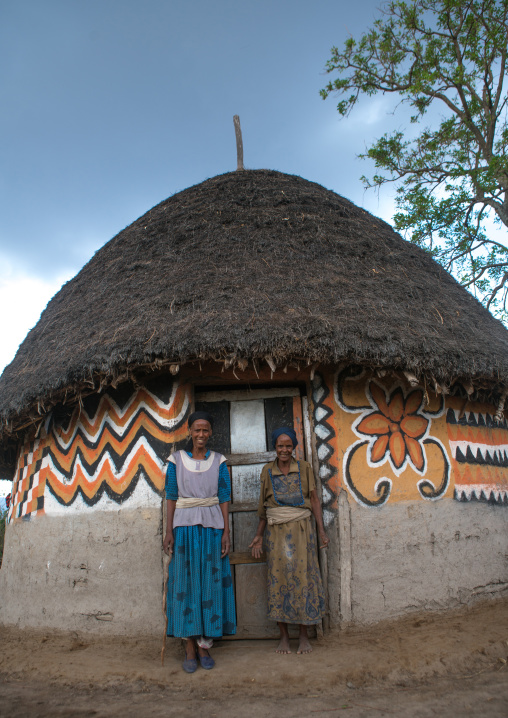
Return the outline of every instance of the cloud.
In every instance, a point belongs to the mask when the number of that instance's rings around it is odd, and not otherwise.
[[[3,497],[10,493],[12,489],[12,482],[10,481],[4,480],[0,480],[0,497]]]
[[[33,276],[14,270],[5,259],[1,257],[0,262],[1,269],[0,282],[0,335],[2,339],[0,343],[0,373],[5,366],[12,361],[19,346],[31,328],[35,325],[48,302],[60,288],[73,274],[63,275],[48,279]]]

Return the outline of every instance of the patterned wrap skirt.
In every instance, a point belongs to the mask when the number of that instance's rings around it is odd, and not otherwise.
[[[234,592],[229,557],[221,558],[221,550],[222,530],[195,525],[175,527],[173,531],[174,537],[173,555],[169,567],[168,589],[167,594],[168,636],[184,638],[198,636],[215,638],[236,633],[236,622]]]
[[[268,575],[268,618],[279,622],[309,625],[316,624],[322,619],[325,609],[324,593],[319,569],[315,533],[311,520],[306,519],[281,524],[267,525],[265,532],[265,549],[267,553]]]

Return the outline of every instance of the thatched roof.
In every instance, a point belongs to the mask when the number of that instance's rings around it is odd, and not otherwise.
[[[31,414],[43,413],[67,392],[68,399],[84,381],[92,388],[105,385],[126,368],[168,360],[178,364],[193,359],[264,360],[280,365],[292,357],[315,362],[348,361],[403,370],[449,385],[456,380],[473,381],[500,393],[508,384],[508,331],[425,252],[402,239],[389,225],[331,191],[299,177],[266,170],[232,172],[191,187],[160,203],[106,244],[52,300],[0,379],[0,418],[12,427]]]

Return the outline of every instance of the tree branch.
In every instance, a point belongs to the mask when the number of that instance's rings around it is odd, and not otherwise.
[[[489,309],[491,304],[494,300],[497,293],[506,283],[508,280],[508,272],[505,272],[501,281],[493,290],[487,303],[486,308]]]

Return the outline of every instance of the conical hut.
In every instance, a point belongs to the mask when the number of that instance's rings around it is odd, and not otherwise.
[[[259,468],[272,455],[268,437],[274,425],[292,423],[300,438],[298,451],[314,465],[331,545],[320,557],[329,606],[324,628],[351,621],[365,623],[415,610],[444,608],[507,592],[506,533],[508,526],[508,424],[504,403],[508,388],[508,331],[426,253],[403,240],[390,226],[331,191],[299,177],[263,170],[226,173],[183,191],[156,206],[108,242],[52,300],[0,379],[0,411],[3,473],[14,482],[3,564],[0,573],[0,622],[115,633],[158,632],[162,625],[163,557],[161,547],[164,470],[168,453],[186,439],[186,419],[193,408],[206,407],[215,417],[214,447],[227,455],[232,474],[232,554],[240,636],[273,635],[264,610],[265,564],[254,562],[246,549],[254,533]]]

